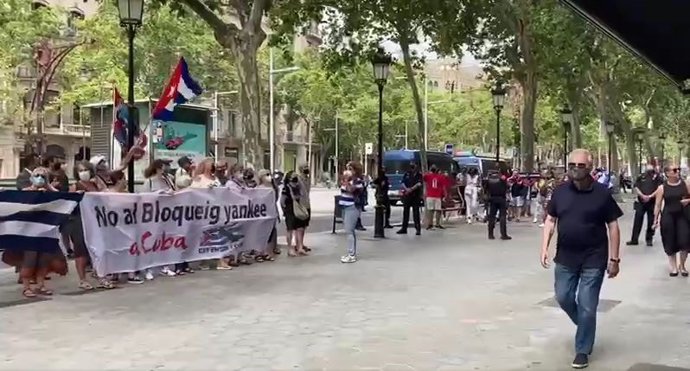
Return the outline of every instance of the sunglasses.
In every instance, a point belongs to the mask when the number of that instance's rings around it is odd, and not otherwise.
[[[671,172],[676,173],[680,172],[681,169],[679,168],[666,168],[665,171],[667,172]]]
[[[577,168],[579,169],[583,169],[587,168],[587,164],[585,163],[576,163],[572,162],[567,164],[569,169],[573,169]]]

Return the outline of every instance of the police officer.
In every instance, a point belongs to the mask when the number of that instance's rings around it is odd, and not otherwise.
[[[390,201],[388,193],[390,189],[390,184],[388,178],[385,174],[386,170],[383,166],[377,177],[374,181],[374,185],[376,186],[376,198],[381,200],[381,202],[385,207],[385,213],[384,211],[385,219],[385,228],[389,229],[394,227],[390,224],[390,220],[391,210]]]
[[[508,190],[508,185],[504,176],[503,178],[497,170],[491,170],[488,175],[485,186],[488,208],[488,238],[492,240],[494,238],[494,230],[496,222],[496,214],[498,213],[500,226],[501,240],[509,240],[513,238],[507,235],[507,205],[506,194]]]
[[[422,202],[422,174],[418,171],[416,163],[412,162],[402,179],[401,190],[403,205],[403,223],[401,229],[396,232],[398,234],[407,234],[407,230],[409,221],[410,207],[412,209],[414,224],[416,231],[416,235],[421,235],[420,206]]]
[[[647,226],[645,240],[647,246],[652,246],[653,242],[654,228],[653,229],[654,219],[654,213],[655,199],[652,195],[663,181],[651,165],[647,165],[646,172],[640,175],[636,180],[632,192],[637,195],[637,199],[634,205],[635,212],[631,240],[625,244],[631,246],[638,245],[638,239],[641,232],[643,220],[646,214],[647,220]]]

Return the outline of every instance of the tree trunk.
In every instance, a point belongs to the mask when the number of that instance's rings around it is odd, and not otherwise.
[[[261,121],[260,116],[261,109],[260,105],[261,99],[260,83],[257,59],[257,52],[255,48],[247,42],[240,41],[239,43],[233,43],[231,50],[235,59],[239,79],[240,113],[243,130],[242,142],[246,156],[245,161],[247,166],[258,168],[263,168],[263,152],[260,142]]]
[[[525,74],[524,78],[521,82],[523,93],[523,106],[521,112],[520,128],[521,133],[520,150],[521,162],[523,171],[533,171],[534,167],[534,143],[535,139],[534,128],[534,120],[537,98],[537,80],[536,71],[531,71],[527,70]]]
[[[405,38],[401,38],[400,43],[403,56],[405,71],[408,82],[412,91],[413,99],[418,125],[418,142],[421,143],[420,149],[421,169],[424,174],[427,170],[427,163],[426,144],[424,141],[424,114],[418,88],[415,77],[410,53],[409,44]],[[427,85],[427,80],[424,79],[423,83]]]

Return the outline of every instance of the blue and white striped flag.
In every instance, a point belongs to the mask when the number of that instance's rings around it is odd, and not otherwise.
[[[83,197],[82,193],[15,191],[0,191],[0,249],[16,249],[49,252],[60,250],[59,243],[60,236],[59,226],[64,223],[73,212]]]

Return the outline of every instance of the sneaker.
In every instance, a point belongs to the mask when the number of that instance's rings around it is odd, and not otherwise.
[[[646,246],[648,247],[652,247],[653,245],[653,241],[646,241]]]
[[[507,236],[501,236],[500,239],[503,240],[512,240],[512,238],[513,237],[509,236],[505,235]]]
[[[587,367],[588,367],[588,355],[586,354],[578,353],[575,357],[572,363],[572,367],[575,369],[583,369]]]
[[[415,234],[418,236],[422,235],[421,234],[421,230],[417,229]]]
[[[342,256],[340,259],[341,263],[353,263],[357,261],[357,260],[356,256],[350,255],[346,255],[348,256]]]
[[[472,224],[472,218],[470,217],[471,218],[467,218],[466,222],[468,223],[466,224]]]
[[[446,228],[441,225],[436,225],[435,228],[443,230],[444,229]]]
[[[540,223],[538,226],[541,228],[542,228],[546,225],[544,223]]]
[[[629,241],[625,243],[627,244],[625,245],[630,246],[637,246],[639,244],[638,241]]]
[[[139,276],[135,276],[133,277],[128,277],[127,282],[130,284],[142,284],[145,282]]]
[[[172,277],[177,275],[174,271],[170,270],[169,267],[166,266],[162,268],[160,272],[160,275],[164,276],[168,276]]]
[[[400,230],[399,230],[395,233],[398,234],[407,234],[407,230],[406,229],[402,229]]]
[[[146,271],[145,275],[145,279],[149,281],[151,281],[155,278],[154,277],[151,270],[150,269]]]

